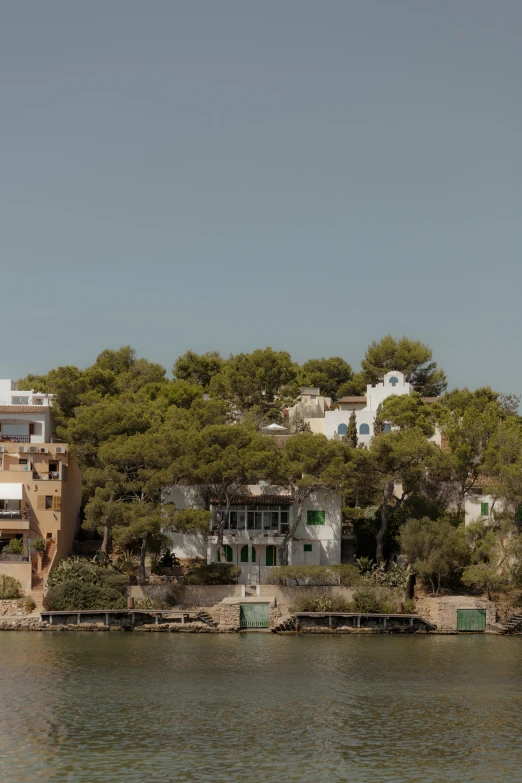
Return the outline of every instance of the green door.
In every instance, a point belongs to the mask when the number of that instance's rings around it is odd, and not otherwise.
[[[269,624],[269,603],[249,603],[247,604],[240,604],[240,628],[268,628]]]
[[[467,632],[483,632],[486,628],[486,609],[457,609],[457,630]]]

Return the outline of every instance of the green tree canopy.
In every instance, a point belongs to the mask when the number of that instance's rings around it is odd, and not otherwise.
[[[335,400],[339,397],[338,391],[353,379],[353,372],[351,367],[345,360],[340,357],[329,357],[331,358],[311,359],[303,364],[300,371],[300,384],[304,386],[319,387],[322,394]]]
[[[381,381],[384,375],[391,371],[399,371],[404,373],[407,382],[411,383],[417,391],[426,397],[435,397],[443,393],[447,386],[447,382],[445,374],[432,359],[432,351],[428,346],[417,340],[411,340],[405,336],[398,339],[388,335],[378,341],[373,341],[368,348],[361,365],[366,382],[373,385]]]

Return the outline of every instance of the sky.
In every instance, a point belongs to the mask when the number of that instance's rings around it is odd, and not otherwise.
[[[522,186],[522,3],[518,0],[262,0],[89,0],[3,1],[0,28],[0,95],[1,377],[14,379],[61,365],[89,366],[101,350],[131,344],[139,354],[170,369],[182,352],[216,350],[225,355],[267,346],[289,351],[297,361],[340,354],[357,369],[368,343],[389,333],[427,342],[453,387],[490,385],[502,392],[521,394]]]

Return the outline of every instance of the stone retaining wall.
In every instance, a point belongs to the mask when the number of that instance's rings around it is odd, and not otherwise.
[[[439,631],[457,631],[457,609],[486,609],[486,627],[494,626],[496,622],[497,610],[494,602],[477,598],[470,596],[441,596],[439,597],[422,597],[417,599],[416,603],[416,607],[418,614],[436,625]]]
[[[14,600],[0,600],[0,617],[23,617],[29,613],[26,612],[24,603],[26,599],[16,599]]]

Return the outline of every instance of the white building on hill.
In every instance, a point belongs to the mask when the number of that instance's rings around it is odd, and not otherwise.
[[[378,407],[390,395],[411,395],[414,391],[413,386],[406,381],[403,372],[391,371],[385,375],[382,382],[373,386],[368,384],[366,395],[343,397],[333,403],[330,399],[320,395],[319,388],[303,388],[298,403],[288,410],[290,425],[299,421],[308,424],[312,432],[324,434],[329,438],[346,435],[351,414],[355,412],[356,417],[358,444],[368,444],[373,436],[374,424]],[[441,441],[440,432],[431,439],[440,445]],[[427,405],[435,402],[437,398],[423,398]],[[386,424],[385,429],[391,427]]]
[[[241,567],[242,571],[238,581],[244,584],[264,583],[269,569],[278,565],[277,552],[285,533],[292,524],[297,505],[289,490],[255,484],[244,488],[243,492],[233,498],[231,509],[223,540],[226,560]],[[321,491],[310,496],[305,504],[302,519],[290,544],[288,561],[292,565],[330,565],[341,563],[341,495],[335,492]],[[211,498],[210,507],[212,515],[208,536],[171,533],[173,551],[179,559],[198,557],[212,563],[219,561],[215,520],[218,508]],[[163,501],[174,503],[177,509],[190,508],[208,508],[204,488],[176,486]]]

